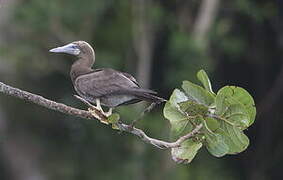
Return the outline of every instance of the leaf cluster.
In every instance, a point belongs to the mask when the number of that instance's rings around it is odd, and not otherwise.
[[[252,97],[245,89],[234,86],[226,86],[222,88],[216,93],[213,92],[210,80],[204,70],[200,70],[197,74],[197,77],[202,84],[202,86],[197,85],[189,81],[183,81],[182,90],[178,89],[174,90],[169,100],[164,107],[164,115],[166,119],[168,119],[171,125],[171,133],[173,139],[177,139],[193,130],[198,124],[202,124],[204,126],[196,136],[183,142],[180,147],[172,148],[172,158],[177,162],[187,163],[191,162],[201,147],[205,146],[208,151],[214,156],[221,157],[227,154],[236,154],[245,150],[249,144],[249,138],[242,132],[255,122],[256,110],[254,101]]]

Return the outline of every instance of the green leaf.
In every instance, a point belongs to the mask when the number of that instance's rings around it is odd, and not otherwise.
[[[210,133],[205,133],[206,146],[208,151],[214,156],[218,157],[222,157],[223,156],[229,152],[229,148],[227,144],[225,143],[225,139],[220,134]]]
[[[247,128],[249,126],[250,118],[249,120],[249,115],[245,108],[242,104],[238,103],[239,104],[230,104],[230,103],[227,99],[227,97],[222,95],[223,94],[217,94],[216,101],[216,115],[218,116],[219,120],[221,120],[225,121],[231,125],[233,125],[239,127],[243,130]]]
[[[184,130],[185,127],[188,123],[187,116],[182,113],[169,101],[167,102],[166,103],[164,109],[164,117],[169,120],[169,121],[171,125],[171,131],[175,137],[176,134],[177,135],[179,135],[180,132]]]
[[[208,77],[208,76],[204,70],[200,70],[197,74],[197,77],[201,82],[207,91],[208,91],[214,94],[213,90],[212,89],[211,83]]]
[[[216,104],[217,114],[221,114],[221,113],[225,112],[225,111],[229,105],[236,104],[241,104],[247,113],[249,117],[249,121],[246,123],[248,124],[247,127],[251,125],[254,122],[256,114],[256,110],[254,101],[251,95],[244,89],[239,87],[231,86],[225,86],[218,91],[216,98]]]
[[[255,116],[255,111],[254,102],[251,96],[246,91],[241,88],[233,86],[225,86],[219,90],[216,96],[215,102],[216,106],[216,114],[215,118],[220,122],[220,127],[214,133],[221,135],[228,146],[229,150],[228,154],[234,154],[239,153],[243,151],[247,148],[249,144],[249,140],[247,136],[243,132],[243,130],[250,126],[254,120]]]
[[[202,143],[200,142],[195,141],[191,139],[184,141],[181,145],[181,146],[176,148],[172,148],[171,152],[172,158],[175,162],[180,163],[190,163],[193,159],[197,153],[200,148],[202,147]]]
[[[235,154],[239,153],[243,151],[247,148],[249,144],[249,140],[247,136],[244,134],[240,128],[233,126],[230,125],[224,122],[221,123],[221,128],[217,130],[217,134],[219,134],[223,137],[225,142],[228,146],[229,147],[229,151],[228,154]]]
[[[217,157],[221,157],[228,153],[229,152],[229,148],[227,144],[225,143],[225,139],[219,134],[212,132],[212,129],[210,129],[207,123],[208,122],[213,122],[214,126],[215,125],[217,124],[218,128],[216,129],[218,129],[220,125],[219,124],[215,119],[211,118],[207,118],[204,120],[203,118],[203,122],[204,126],[203,131],[205,138],[205,144],[207,149],[212,155]]]
[[[242,129],[242,130],[246,129],[249,125],[249,116],[244,106],[240,104],[233,104],[229,106],[228,105],[227,109],[224,114],[223,117],[224,118],[228,121],[232,123],[236,126]]]
[[[208,112],[208,107],[201,104],[199,104],[193,101],[187,101],[179,103],[180,108],[182,111],[187,113],[187,115],[191,116],[195,116],[200,115],[205,116]]]
[[[220,122],[219,121],[215,119],[210,117],[206,117],[205,120],[207,127],[209,130],[209,131],[213,132],[217,130],[220,126]]]
[[[175,89],[170,97],[169,101],[174,105],[176,106],[180,103],[188,100],[188,98],[185,94],[185,93],[178,89]]]
[[[188,81],[183,81],[182,87],[184,90],[189,99],[194,101],[200,104],[206,105],[208,106],[213,104],[215,99],[213,95],[209,92],[207,91],[203,88],[199,86]]]
[[[173,137],[179,136],[185,129],[189,131],[192,130],[192,127],[187,116],[181,110],[178,104],[179,103],[183,102],[188,100],[188,99],[183,92],[177,89],[175,89],[172,94],[169,100],[169,101],[166,102],[163,112],[165,118],[168,119],[171,125],[171,132]]]
[[[108,122],[112,124],[118,123],[119,119],[120,119],[120,115],[118,113],[115,113],[111,114],[108,118]]]
[[[120,118],[120,115],[118,113],[114,113],[110,115],[107,120],[108,120],[108,122],[112,124],[112,129],[119,129],[117,125],[116,125],[118,122]]]

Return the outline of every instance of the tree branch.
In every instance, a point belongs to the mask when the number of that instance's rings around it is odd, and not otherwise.
[[[18,98],[31,102],[44,107],[50,109],[73,116],[79,117],[81,118],[94,120],[97,119],[101,121],[107,121],[107,117],[99,111],[94,109],[97,116],[94,116],[91,112],[71,107],[64,104],[55,102],[38,95],[33,94],[10,86],[0,82],[0,92]],[[144,131],[142,130],[123,123],[121,122],[114,124],[122,131],[130,133],[139,137],[143,141],[161,149],[165,149],[178,147],[186,140],[194,136],[199,133],[199,130],[204,126],[201,124],[197,125],[194,130],[187,134],[181,137],[175,142],[168,142],[152,138],[146,135]]]

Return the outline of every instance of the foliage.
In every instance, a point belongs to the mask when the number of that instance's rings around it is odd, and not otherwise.
[[[181,163],[187,163],[191,162],[201,147],[205,146],[212,155],[217,157],[221,157],[227,154],[236,154],[245,150],[249,144],[249,138],[242,132],[251,125],[252,125],[255,119],[256,111],[254,100],[248,92],[242,88],[234,86],[226,86],[222,88],[215,94],[212,89],[210,81],[205,71],[202,70],[197,73],[197,77],[202,83],[203,87],[187,81],[183,81],[182,90],[178,89],[174,90],[169,100],[164,107],[164,115],[169,121],[171,125],[171,131],[173,139],[177,139],[181,136],[186,134],[193,130],[198,124],[203,124],[203,127],[198,135],[182,143],[181,147],[173,148],[172,151],[172,156],[175,161]]]

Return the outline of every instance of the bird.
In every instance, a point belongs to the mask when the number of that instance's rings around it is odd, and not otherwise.
[[[119,71],[109,68],[105,68],[93,69],[92,67],[95,62],[95,52],[91,45],[84,41],[75,41],[68,44],[48,50],[53,53],[63,53],[72,55],[77,57],[73,63],[70,70],[70,75],[73,86],[78,95],[82,98],[88,102],[92,104],[97,104],[94,107],[107,117],[109,117],[112,113],[112,109],[119,106],[133,104],[142,101],[158,104],[167,101],[163,98],[159,97],[155,91],[141,87],[135,78],[131,74],[124,72]],[[104,112],[101,105],[109,108],[109,112]]]

